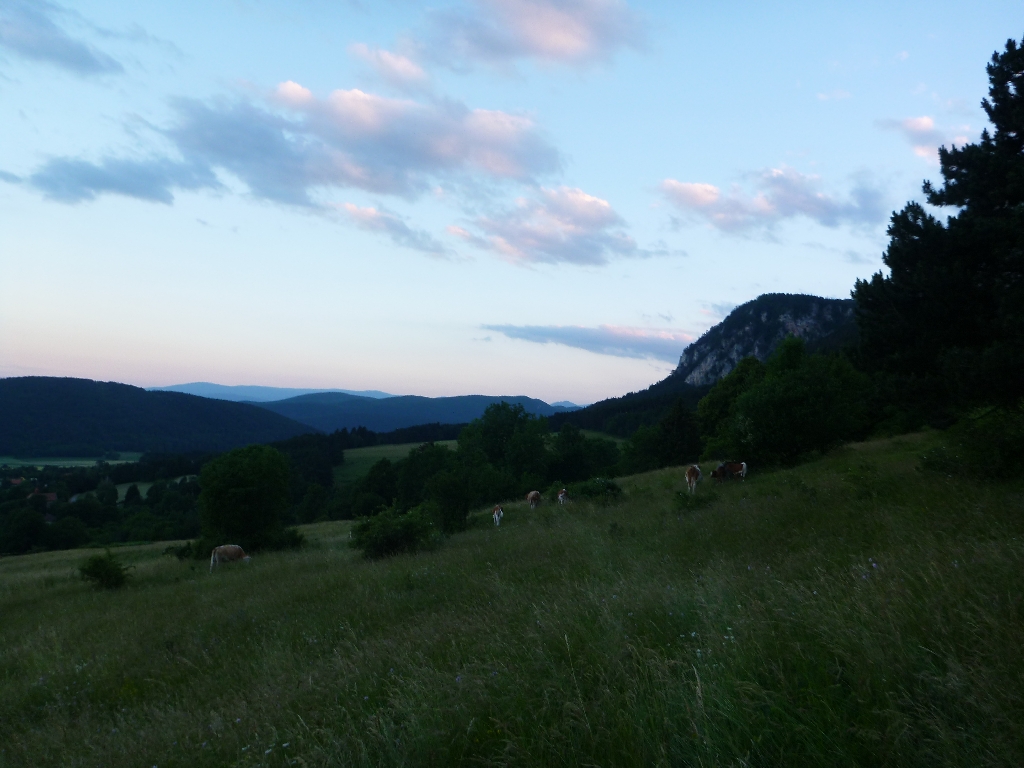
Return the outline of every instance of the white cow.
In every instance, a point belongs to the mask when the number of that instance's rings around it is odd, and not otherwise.
[[[493,518],[495,526],[500,526],[501,519],[503,518],[503,508],[499,505],[495,505],[493,512]]]
[[[529,503],[532,510],[539,505],[541,500],[541,496],[539,492],[534,490],[527,494],[526,499]]]
[[[567,491],[564,487],[558,494],[557,500],[560,505],[568,504],[569,499]]]
[[[214,566],[219,563],[230,562],[241,560],[245,562],[249,562],[251,558],[246,554],[241,546],[230,544],[232,545],[223,545],[216,547],[212,550],[210,564],[210,572],[212,573]]]

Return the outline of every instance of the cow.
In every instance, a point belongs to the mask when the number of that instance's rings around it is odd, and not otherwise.
[[[526,496],[527,503],[528,501],[531,509],[536,508],[539,504],[541,500],[541,496],[539,492],[534,490],[529,492]]]
[[[688,488],[691,494],[695,493],[698,482],[702,479],[702,475],[701,471],[697,465],[692,465],[687,468],[685,475]]]
[[[493,512],[493,518],[495,526],[500,526],[500,523],[503,516],[503,508],[499,505],[495,505]]]
[[[558,494],[557,500],[559,505],[563,505],[568,503],[569,501],[567,490],[564,487]]]
[[[230,544],[232,545],[222,545],[214,548],[211,553],[210,568],[210,572],[212,573],[214,566],[219,563],[230,562],[241,560],[245,562],[250,562],[250,556],[246,554],[241,546]]]
[[[733,479],[738,476],[741,480],[744,479],[747,473],[747,466],[746,462],[724,462],[719,464],[712,473],[712,477],[720,481],[729,480]]]

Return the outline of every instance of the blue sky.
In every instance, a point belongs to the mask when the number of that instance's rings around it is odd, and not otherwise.
[[[669,373],[683,347],[741,302],[776,290],[845,298],[855,280],[880,269],[888,214],[920,195],[921,180],[937,177],[936,146],[975,140],[984,126],[985,63],[1023,28],[1019,4],[887,3],[704,4],[607,0],[473,0],[445,3],[210,0],[161,4],[0,0],[0,375],[68,375],[154,386],[188,381],[380,390],[408,395],[515,394],[585,403],[645,387]]]

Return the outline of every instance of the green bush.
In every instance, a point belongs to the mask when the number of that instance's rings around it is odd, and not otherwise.
[[[87,559],[79,568],[82,579],[93,583],[97,588],[108,589],[117,589],[123,587],[127,581],[128,571],[134,566],[124,566],[107,550],[104,555],[94,555]]]
[[[921,457],[921,464],[924,469],[950,475],[966,473],[977,476],[986,476],[995,479],[1020,475],[1024,469],[1024,404],[1015,408],[992,408],[980,410],[965,416],[946,432],[943,444],[937,445]]]
[[[577,498],[609,502],[619,500],[623,492],[621,487],[612,480],[596,478],[581,482],[571,484],[566,488],[570,499]]]
[[[366,558],[377,559],[405,552],[413,552],[423,547],[429,540],[432,528],[430,510],[418,507],[405,513],[400,512],[393,506],[372,517],[365,519],[353,527],[350,544],[352,548],[361,550]]]

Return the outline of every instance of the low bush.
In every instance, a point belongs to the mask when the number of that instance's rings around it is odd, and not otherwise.
[[[600,478],[593,479],[571,484],[566,488],[570,498],[583,498],[593,500],[614,501],[619,499],[623,492],[621,487],[612,480]]]
[[[423,547],[429,541],[432,530],[430,511],[420,506],[403,514],[392,506],[374,516],[365,519],[353,527],[350,546],[361,551],[367,559],[377,559],[405,552],[413,552]]]
[[[108,589],[117,589],[122,587],[127,583],[128,571],[134,566],[126,566],[122,564],[107,550],[104,555],[94,555],[87,559],[79,568],[82,579],[93,583],[97,588]]]
[[[921,465],[924,469],[948,475],[967,473],[978,477],[1005,478],[1020,475],[1024,467],[1024,405],[1014,408],[989,408],[966,415],[947,431],[942,444],[933,447],[921,457]]]

